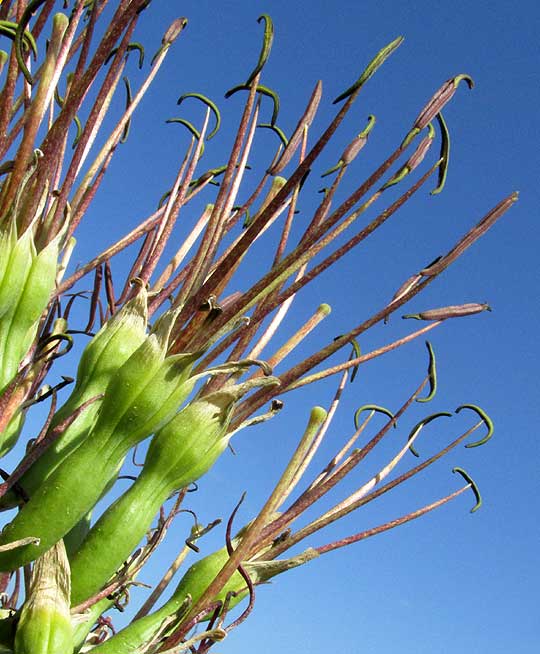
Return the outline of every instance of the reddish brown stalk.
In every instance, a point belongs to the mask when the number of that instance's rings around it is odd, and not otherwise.
[[[210,115],[210,111],[208,108],[198,141],[193,152],[193,140],[181,167],[165,209],[164,217],[158,228],[153,247],[144,265],[141,277],[146,284],[150,278],[159,262],[160,258],[169,239],[181,209],[185,202],[190,183],[193,177],[202,149]]]
[[[123,250],[153,229],[161,219],[165,208],[160,208],[128,234],[107,249],[102,253],[80,268],[59,286],[54,297],[57,297],[69,290],[75,283],[97,267]]]
[[[357,500],[348,504],[338,505],[329,510],[322,516],[313,521],[293,534],[283,543],[272,549],[272,556],[277,557],[285,551],[314,533],[383,495],[403,483],[407,481],[446,455],[463,441],[479,427],[484,423],[479,422],[466,431],[444,448],[426,460]]]
[[[280,305],[336,262],[370,235],[396,212],[418,191],[434,172],[436,167],[432,167],[409,189],[385,210],[381,213],[364,228],[320,263],[315,266],[280,293],[266,307],[261,319]],[[310,250],[314,256],[325,247],[341,230],[337,228]]]
[[[266,527],[260,534],[257,543],[259,547],[271,541],[309,507],[329,491],[363,460],[383,438],[410,406],[422,391],[428,381],[426,377],[395,414],[394,418],[388,421],[366,445],[351,455],[344,464],[327,479],[306,491],[290,506],[288,510]]]
[[[286,392],[291,384],[300,379],[303,375],[363,333],[392,313],[420,292],[429,284],[482,235],[510,208],[517,199],[517,194],[513,193],[495,207],[451,249],[449,253],[428,269],[421,272],[426,275],[425,279],[395,300],[378,311],[369,318],[346,334],[340,337],[289,370],[279,377],[281,382],[280,393]],[[237,413],[239,419],[243,419],[244,412],[252,413],[267,402],[268,396],[263,388],[263,392],[258,391],[243,403],[244,409],[240,408]]]
[[[51,223],[50,231],[52,236],[56,235],[62,221],[64,208],[80,168],[81,163],[88,150],[89,145],[94,139],[96,132],[104,117],[104,113],[108,104],[107,99],[119,83],[125,64],[124,55],[131,37],[136,25],[135,19],[124,34],[118,50],[111,64],[91,110],[65,176],[57,203],[56,210]],[[62,113],[69,104],[71,97],[71,89],[75,86],[73,81]],[[70,236],[77,225],[71,225],[69,234]]]
[[[214,255],[218,243],[228,218],[225,214],[224,210],[235,170],[240,156],[241,150],[248,128],[249,119],[255,103],[257,83],[260,77],[256,76],[247,99],[221,186],[203,238],[193,261],[190,272],[176,301],[177,306],[181,306],[194,291],[205,277]]]
[[[358,93],[353,93],[346,101],[325,131],[302,162],[292,174],[284,186],[261,214],[256,222],[250,225],[236,245],[216,268],[210,277],[187,303],[179,317],[179,324],[182,324],[205,299],[210,296],[234,263],[245,254],[257,237],[259,233],[301,181],[315,160],[325,147],[345,117]]]
[[[314,548],[320,555],[334,550],[360,541],[372,536],[382,533],[420,517],[450,501],[472,487],[468,484],[456,491],[438,500],[415,511],[386,523],[328,544]]]
[[[439,320],[388,344],[355,358],[313,374],[308,377],[304,377],[293,383],[286,389],[289,391],[325,378],[351,368],[356,367],[366,362],[389,352],[423,335],[442,324],[444,320]]]

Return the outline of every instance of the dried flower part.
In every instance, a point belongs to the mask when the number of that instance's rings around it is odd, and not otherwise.
[[[23,606],[15,637],[15,653],[20,654],[65,654],[73,649],[73,632],[71,622],[69,596],[70,598],[70,570],[63,542],[59,542],[35,561],[31,576],[28,595]]]
[[[406,147],[416,135],[422,131],[441,111],[454,95],[461,80],[465,80],[470,90],[474,87],[474,81],[468,74],[460,74],[446,81],[438,90],[416,118],[412,128],[404,140],[401,147]]]
[[[403,316],[404,319],[412,318],[419,320],[444,320],[449,318],[462,317],[486,311],[491,311],[491,307],[487,304],[473,303],[468,303],[461,305],[453,305],[425,311],[415,314],[408,314]]]

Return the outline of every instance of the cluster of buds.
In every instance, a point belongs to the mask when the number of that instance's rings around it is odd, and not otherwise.
[[[187,21],[179,17],[167,30],[136,93],[124,76],[130,52],[139,53],[139,67],[144,68],[144,47],[131,40],[150,0],[3,1],[0,5],[0,34],[11,49],[0,52],[3,84],[0,99],[0,385],[0,455],[20,454],[20,460],[0,485],[0,511],[12,509],[0,535],[0,650],[17,654],[65,654],[72,651],[123,654],[159,654],[191,650],[203,654],[249,616],[255,600],[255,586],[324,554],[416,519],[472,488],[479,508],[480,492],[467,472],[455,467],[466,483],[448,495],[388,523],[281,558],[291,548],[426,469],[483,426],[488,432],[466,447],[484,444],[494,431],[489,416],[477,405],[464,404],[479,420],[435,454],[392,478],[391,474],[407,456],[425,425],[451,413],[441,412],[422,417],[386,465],[345,498],[298,529],[295,522],[358,466],[415,403],[429,402],[438,390],[435,354],[430,342],[428,372],[395,412],[370,403],[355,411],[355,431],[289,504],[288,500],[305,480],[340,403],[347,382],[359,365],[427,334],[450,319],[489,310],[488,304],[464,303],[407,315],[430,323],[364,354],[357,340],[417,295],[495,223],[517,199],[515,192],[501,201],[447,252],[401,284],[391,300],[348,331],[287,368],[286,359],[331,312],[325,303],[271,355],[265,355],[298,293],[390,219],[436,174],[435,194],[443,189],[449,160],[449,134],[441,112],[467,74],[449,79],[430,99],[397,148],[341,203],[336,192],[366,144],[376,122],[374,115],[323,177],[334,176],[301,236],[292,244],[291,229],[306,179],[367,82],[402,43],[400,36],[376,54],[354,84],[335,99],[338,109],[325,130],[311,142],[312,124],[324,94],[319,81],[290,138],[278,126],[280,98],[260,81],[274,42],[273,22],[265,13],[262,49],[254,69],[226,97],[244,90],[248,95],[227,163],[200,171],[210,149],[204,144],[218,133],[222,119],[217,104],[197,91],[181,94],[178,105],[191,98],[205,109],[198,127],[181,117],[168,120],[186,128],[191,139],[170,187],[155,212],[84,265],[72,271],[70,263],[77,232],[120,144],[127,140],[131,118]],[[189,566],[169,600],[154,608],[196,541],[219,523],[196,524],[168,571],[123,630],[114,634],[111,616],[129,600],[129,592],[183,509],[192,483],[209,473],[236,433],[277,416],[283,405],[281,396],[331,375],[337,378],[336,393],[328,408],[314,407],[293,455],[260,512],[232,538],[233,521],[241,504],[232,511],[221,548]],[[235,289],[237,272],[272,225],[281,226],[268,269],[242,293]],[[276,134],[276,150],[242,205],[238,202],[259,126]],[[176,220],[189,217],[194,197],[219,188],[167,264],[163,254],[176,240]],[[58,361],[71,350],[75,339],[88,337],[74,377],[55,383]],[[25,416],[36,403],[50,400],[50,410],[37,435],[22,448]],[[373,208],[401,188],[426,161],[437,135],[433,120],[439,125],[440,156],[376,215],[357,225]],[[142,442],[148,445],[144,463],[123,495],[110,491],[129,468],[129,456]],[[127,98],[125,109],[109,134],[106,120],[124,78]],[[386,423],[360,448],[352,449],[377,413],[386,416]],[[131,269],[113,271],[117,255],[134,250]],[[273,103],[270,123],[260,122],[263,101]],[[330,356],[345,352],[340,363],[323,367]],[[231,621],[228,613],[244,600],[243,612]],[[61,389],[74,382],[70,396],[60,403]],[[112,11],[108,24],[100,26],[105,8]],[[88,317],[77,310],[88,299]]]

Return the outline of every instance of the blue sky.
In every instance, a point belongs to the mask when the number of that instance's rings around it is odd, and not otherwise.
[[[417,522],[322,558],[276,579],[272,586],[260,589],[252,618],[217,647],[216,652],[357,652],[439,654],[467,649],[479,654],[536,651],[539,647],[537,602],[538,574],[538,345],[538,135],[538,33],[540,13],[536,3],[474,2],[319,2],[186,2],[153,4],[146,29],[157,30],[178,11],[189,18],[189,26],[174,47],[160,79],[134,125],[131,146],[144,148],[144,162],[136,170],[128,146],[119,156],[116,172],[124,159],[135,188],[118,199],[120,216],[137,207],[151,207],[166,185],[162,178],[177,156],[170,129],[159,120],[179,113],[174,104],[180,92],[201,91],[216,99],[246,76],[259,52],[261,29],[255,21],[261,12],[271,13],[276,29],[274,48],[262,81],[279,91],[282,104],[279,124],[289,133],[318,78],[324,81],[324,98],[316,125],[320,130],[332,115],[331,100],[356,78],[366,62],[385,44],[401,33],[406,41],[368,84],[324,160],[330,166],[352,134],[360,131],[369,112],[379,120],[357,169],[362,178],[399,140],[428,98],[447,78],[466,71],[477,81],[473,92],[461,87],[445,113],[453,137],[452,160],[446,190],[439,197],[419,196],[364,247],[298,297],[285,331],[300,323],[322,300],[332,304],[333,313],[307,347],[314,347],[353,324],[388,297],[405,277],[447,247],[505,195],[519,189],[521,201],[476,245],[406,310],[414,310],[470,301],[489,301],[494,312],[448,323],[431,337],[439,359],[440,389],[432,410],[450,410],[467,401],[488,409],[496,425],[495,436],[486,448],[457,451],[420,479],[313,540],[314,545],[378,523],[429,502],[458,486],[450,471],[455,464],[465,467],[479,483],[485,501],[482,510],[470,516],[473,499],[469,494]],[[329,404],[334,386],[330,383],[285,398],[286,411],[270,426],[239,437],[236,457],[226,455],[203,483],[196,501],[201,521],[227,516],[243,490],[249,491],[240,520],[248,521],[261,505],[302,428],[311,404]],[[425,361],[422,341],[363,367],[348,393],[330,436],[335,444],[350,434],[353,409],[367,401],[395,407],[416,380]],[[242,99],[234,98],[222,106],[225,128],[213,148],[226,148],[226,129],[234,129]],[[448,439],[456,432],[442,424],[421,442],[426,454],[430,452],[429,438]],[[386,342],[388,332],[377,330],[361,344],[367,348]],[[322,466],[333,448],[330,444],[317,464]],[[151,121],[157,137],[144,139]],[[372,462],[354,480],[366,479]],[[394,319],[395,334],[404,328]]]
[[[279,125],[290,134],[318,78],[324,81],[324,97],[314,131],[321,130],[333,116],[332,99],[351,84],[377,50],[401,33],[406,41],[368,84],[320,165],[330,167],[350,138],[363,128],[367,114],[376,114],[378,123],[356,168],[360,180],[397,145],[424,104],[445,80],[464,71],[476,80],[472,93],[462,86],[445,113],[453,137],[451,165],[445,192],[436,198],[422,192],[381,231],[298,297],[283,332],[288,334],[322,302],[332,304],[333,312],[306,347],[306,353],[357,323],[387,299],[406,277],[445,250],[505,195],[519,189],[521,201],[449,271],[406,307],[407,312],[462,302],[488,301],[494,312],[447,323],[430,337],[438,355],[440,389],[432,411],[452,410],[465,401],[483,406],[495,421],[495,436],[485,448],[455,451],[434,470],[312,540],[317,545],[373,525],[419,507],[458,487],[450,468],[460,464],[472,474],[481,488],[485,506],[472,516],[473,497],[469,493],[419,521],[327,556],[282,576],[259,591],[253,616],[215,650],[221,654],[349,651],[382,654],[440,654],[467,649],[478,654],[538,651],[538,491],[538,271],[538,131],[540,10],[536,3],[476,2],[352,2],[218,2],[187,0],[152,3],[138,38],[146,44],[157,44],[165,26],[180,13],[190,24],[174,46],[160,76],[144,104],[79,237],[79,260],[84,261],[97,251],[98,239],[106,235],[107,243],[150,212],[170,183],[186,136],[163,122],[174,115],[198,116],[192,107],[181,114],[175,101],[182,92],[199,91],[219,100],[227,89],[244,80],[258,56],[262,29],[255,21],[263,11],[271,14],[276,30],[274,48],[262,81],[279,92],[282,104]],[[272,424],[239,436],[236,458],[226,453],[192,500],[202,522],[228,516],[244,489],[249,491],[237,525],[250,520],[268,494],[303,427],[312,404],[329,405],[335,381],[286,396],[286,408]],[[420,340],[361,368],[357,380],[349,389],[314,474],[342,440],[350,435],[354,408],[368,402],[396,408],[425,369],[425,347]],[[239,95],[226,102],[220,99],[224,124],[221,135],[207,146],[208,167],[222,164],[242,107]],[[429,438],[446,443],[468,421],[460,416],[454,428],[442,424],[419,443],[426,455],[436,451]],[[396,317],[386,331],[379,327],[361,343],[367,351],[407,331]],[[155,575],[165,568],[182,538],[180,524],[176,543],[171,537],[162,560],[155,562]],[[202,543],[204,554],[223,541],[222,532]],[[275,142],[260,134],[261,162]],[[354,482],[368,478],[377,460],[357,472]],[[321,168],[313,171],[310,191],[315,198]],[[404,438],[420,414],[416,412],[397,437]],[[309,220],[310,202],[300,208]]]

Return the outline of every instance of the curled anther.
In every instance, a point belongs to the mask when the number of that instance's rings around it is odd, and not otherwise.
[[[411,431],[408,437],[409,442],[416,438],[418,434],[424,426],[439,417],[452,417],[452,414],[448,412],[439,412],[429,416],[418,422],[415,426]],[[420,456],[414,447],[412,442],[409,447],[410,452],[415,456],[418,457]]]
[[[276,133],[280,140],[284,148],[286,148],[289,142],[285,134],[277,125],[269,123],[262,123],[257,125],[257,128],[269,129]]]
[[[73,339],[68,333],[60,333],[58,334],[52,334],[38,344],[38,351],[34,359],[36,361],[49,357],[48,361],[52,361],[68,353],[72,348],[74,344]],[[63,349],[58,351],[54,351],[55,349],[61,342],[66,343]],[[50,345],[54,346],[48,349],[47,349]]]
[[[428,373],[428,377],[430,385],[430,389],[428,395],[423,398],[416,398],[417,402],[423,403],[431,401],[434,397],[436,393],[437,389],[437,377],[436,360],[434,351],[432,346],[430,342],[426,340],[426,346],[428,350],[429,356]]]
[[[137,42],[132,42],[127,45],[126,51],[126,59],[131,51],[137,50],[139,54],[138,64],[138,68],[142,69],[144,62],[144,58],[145,54],[143,45]],[[111,51],[105,60],[103,65],[107,65],[117,52],[118,52],[119,48],[118,47],[111,50]]]
[[[394,414],[389,410],[381,406],[371,404],[367,404],[362,406],[355,411],[354,418],[354,423],[357,430],[359,429],[359,418],[361,413],[365,411],[373,411],[381,413],[387,416],[392,420],[394,420]],[[397,421],[393,425],[395,429],[397,426]]]
[[[332,104],[336,104],[352,95],[361,89],[361,88],[373,75],[389,56],[400,46],[404,39],[401,35],[378,52],[368,65],[361,75],[354,84],[347,89],[334,100]]]
[[[459,467],[454,467],[452,471],[454,473],[459,473],[465,480],[470,486],[475,496],[476,500],[476,505],[472,508],[470,512],[473,513],[477,511],[482,505],[482,500],[480,492],[478,487],[476,483],[465,470]]]
[[[165,120],[167,124],[177,123],[181,124],[186,127],[195,139],[199,141],[201,137],[200,133],[190,122],[185,119],[181,118],[173,118]],[[199,158],[203,156],[204,150],[204,142],[201,142],[201,146]]]
[[[469,404],[463,404],[456,409],[456,413],[458,413],[463,409],[469,409],[475,411],[480,418],[482,419],[487,428],[487,432],[485,436],[478,441],[471,443],[465,445],[466,448],[470,448],[479,446],[484,444],[491,439],[494,431],[494,427],[493,423],[491,419],[486,412],[477,405]]]
[[[255,68],[249,76],[246,82],[246,85],[250,85],[255,78],[261,71],[268,59],[271,51],[274,33],[272,18],[267,14],[263,14],[256,20],[259,24],[263,19],[265,23],[265,28],[262,46],[258,61]]]
[[[273,110],[270,122],[271,125],[274,125],[278,117],[280,105],[279,96],[271,89],[262,85],[258,85],[256,88],[256,92],[271,98],[273,102]],[[242,90],[249,91],[251,87],[247,84],[242,84],[234,87],[225,93],[225,98],[227,99],[237,92]]]
[[[14,40],[15,52],[18,64],[27,82],[31,85],[33,84],[33,78],[25,63],[22,48],[23,50],[23,37],[27,32],[26,28],[30,21],[33,15],[42,4],[44,4],[45,0],[34,0],[28,4],[22,15],[17,27]]]
[[[177,105],[180,105],[184,99],[192,97],[197,99],[204,103],[211,110],[214,115],[216,123],[214,128],[206,138],[209,140],[216,134],[220,127],[221,123],[221,116],[217,105],[206,96],[200,93],[190,92],[192,93],[187,93],[180,96],[177,102]]]

